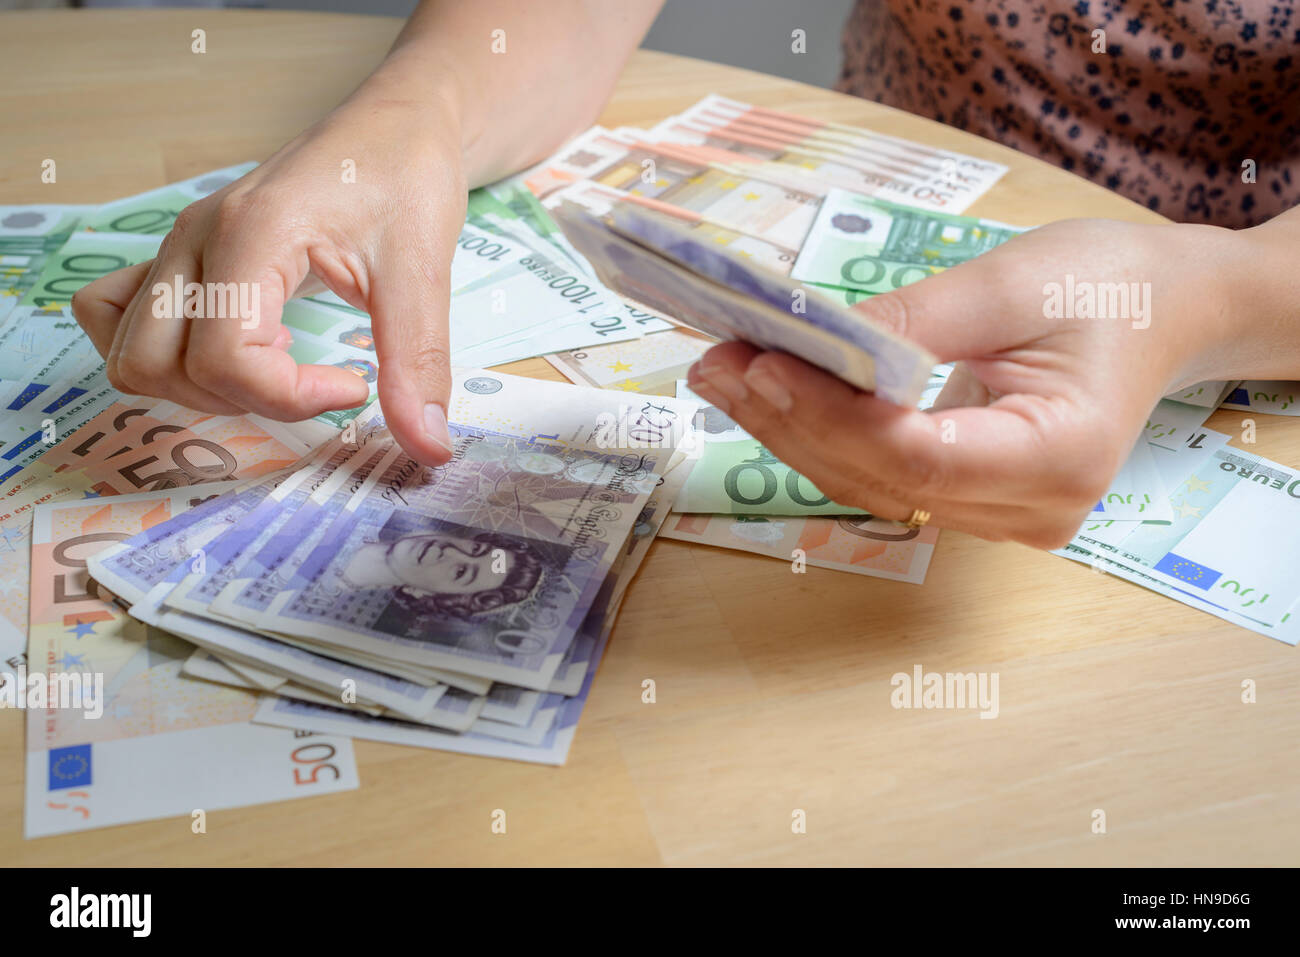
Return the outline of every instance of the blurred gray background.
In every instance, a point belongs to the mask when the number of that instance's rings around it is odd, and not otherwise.
[[[854,0],[668,0],[646,39],[644,47],[730,64],[826,87],[832,86],[840,67],[840,31]],[[406,17],[415,5],[415,0],[227,0],[172,0],[154,3],[138,0],[82,0],[81,4],[61,0],[0,0],[0,10],[73,6],[118,7],[140,6],[269,8],[358,13]],[[805,30],[807,51],[798,55],[791,51],[792,30]]]
[[[840,33],[854,0],[668,0],[645,40],[644,47],[720,62],[829,88],[840,72]],[[796,28],[806,31],[806,53],[791,53],[792,33]]]

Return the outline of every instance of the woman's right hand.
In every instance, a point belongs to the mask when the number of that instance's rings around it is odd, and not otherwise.
[[[1292,324],[1270,322],[1240,281],[1259,260],[1259,234],[1187,225],[1144,225],[1102,220],[1070,220],[1039,227],[961,265],[859,304],[855,309],[932,351],[942,361],[959,363],[933,410],[922,413],[868,394],[793,356],[732,342],[715,345],[688,374],[691,389],[726,413],[834,501],[902,522],[924,511],[932,523],[994,540],[1012,540],[1048,549],[1066,545],[1109,486],[1163,395],[1204,380],[1238,378],[1268,368],[1259,357],[1267,352],[1277,369],[1300,368]],[[1096,291],[1105,318],[1058,315],[1048,302],[1077,281],[1079,290],[1135,290],[1113,313]]]
[[[450,446],[445,412],[450,390],[448,331],[449,267],[465,214],[466,180],[461,165],[461,133],[453,98],[441,95],[431,82],[391,75],[382,68],[338,108],[236,182],[182,210],[154,260],[112,273],[83,288],[73,299],[74,314],[106,362],[110,382],[122,392],[162,397],[195,409],[221,414],[250,412],[285,421],[304,420],[327,410],[353,408],[367,400],[367,383],[348,371],[330,366],[297,365],[286,350],[292,338],[279,319],[287,299],[328,289],[370,315],[380,369],[378,391],[388,425],[399,444],[418,461],[435,466],[449,460]],[[153,284],[172,286],[178,274],[184,283],[257,283],[257,323],[235,314],[214,318],[160,318]]]

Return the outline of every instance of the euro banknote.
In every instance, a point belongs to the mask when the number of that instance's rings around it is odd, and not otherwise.
[[[830,190],[822,203],[790,273],[793,278],[824,285],[842,287],[869,294],[884,293],[919,280],[976,257],[1022,233],[1025,229],[987,220],[907,207],[841,190]]]
[[[728,442],[716,441],[705,444],[690,477],[673,507],[678,512],[783,516],[788,515],[862,515],[865,510],[836,503],[817,489],[808,479],[778,459],[755,438],[743,438]]]
[[[132,404],[116,403],[51,448],[49,453],[15,477],[5,491],[0,514],[0,534],[5,544],[0,549],[0,650],[7,657],[21,655],[26,644],[31,523],[34,508],[39,504],[83,497],[129,494],[144,488],[174,488],[233,478],[247,478],[270,473],[294,463],[301,451],[284,431],[273,428],[270,433],[249,419],[207,417],[177,408],[170,414],[152,400],[140,400]],[[87,462],[97,448],[105,453],[102,460]],[[34,474],[31,482],[23,479],[25,472]],[[156,418],[147,412],[159,412],[164,418]],[[131,426],[143,426],[128,435]],[[197,431],[180,424],[189,422]]]
[[[62,246],[94,207],[88,206],[38,204],[26,206],[0,206],[0,321],[4,320],[25,295],[40,274],[49,258]]]
[[[1190,593],[1203,603],[1250,620],[1263,628],[1276,629],[1285,624],[1300,590],[1286,569],[1292,560],[1295,540],[1288,528],[1296,519],[1294,502],[1300,497],[1300,479],[1288,468],[1226,445],[1216,450],[1171,490],[1169,500],[1175,515],[1169,524],[1142,523],[1120,536],[1110,528],[1090,529],[1086,524],[1072,542],[1080,549],[1107,558],[1173,588]],[[1268,548],[1260,548],[1260,542],[1272,542]]]
[[[640,393],[675,395],[677,382],[685,375],[687,369],[713,344],[712,340],[684,330],[671,330],[648,335],[629,342],[608,344],[547,355],[546,360],[571,381],[603,389],[615,389]]]
[[[1238,612],[1216,598],[1213,592],[1160,580],[1137,567],[1118,561],[1116,549],[1137,527],[1137,523],[1090,516],[1071,543],[1054,553],[1090,566],[1094,572],[1110,574],[1184,604],[1256,632],[1293,644],[1300,640],[1300,616],[1294,614],[1294,608],[1283,614],[1275,626],[1251,616],[1249,605]],[[1190,475],[1194,474],[1228,443],[1229,435],[1202,428],[1188,432],[1178,429],[1171,430],[1181,441],[1171,441],[1172,436],[1163,435],[1168,422],[1159,422],[1161,427],[1148,442],[1162,480],[1168,489],[1178,489]],[[1156,413],[1161,420],[1173,419],[1168,410]]]
[[[187,206],[226,187],[256,167],[256,162],[248,161],[202,173],[194,177],[103,204],[85,218],[82,228],[98,232],[164,235],[170,231],[179,213]]]
[[[1280,415],[1300,415],[1300,383],[1274,380],[1249,380],[1241,382],[1230,391],[1221,403],[1221,407],[1238,411],[1259,412]]]
[[[20,301],[19,305],[69,307],[74,294],[87,284],[117,270],[153,259],[164,237],[158,235],[80,231],[72,234],[58,251],[51,255],[32,286]]]
[[[1007,173],[1006,165],[969,154],[939,148],[858,126],[828,121],[749,104],[714,94],[707,96],[681,114],[661,121],[649,134],[657,140],[667,140],[745,155],[770,167],[785,168],[793,175],[824,181],[871,196],[920,208],[959,214],[993,187]]]
[[[149,819],[334,792],[359,786],[351,742],[346,736],[298,736],[249,723],[258,703],[256,695],[182,677],[180,671],[191,646],[129,617],[119,606],[103,598],[87,576],[86,559],[107,542],[123,539],[229,486],[211,485],[176,490],[162,503],[154,493],[100,500],[42,504],[36,510],[32,546],[30,661],[47,683],[82,674],[101,675],[100,712],[69,706],[68,700],[43,704],[40,719],[27,721],[26,832],[29,838]]]
[[[1150,445],[1145,438],[1139,436],[1107,492],[1094,508],[1090,516],[1106,519],[1153,521],[1168,521],[1172,519],[1173,512]]]
[[[1211,411],[1219,407],[1241,384],[1239,380],[1223,381],[1210,380],[1196,383],[1171,393],[1167,396],[1172,400],[1204,408]]]
[[[832,124],[710,95],[680,115],[669,117],[649,130],[594,128],[524,175],[528,187],[543,198],[564,185],[580,179],[600,180],[617,185],[640,178],[658,193],[685,190],[702,185],[708,170],[739,181],[751,180],[821,196],[827,188],[837,187],[925,209],[960,213],[995,184],[1008,170],[1003,164],[842,124]]]
[[[1076,540],[1053,553],[1089,567],[1094,574],[1108,574],[1248,630],[1277,639],[1293,646],[1300,642],[1300,606],[1294,606],[1280,618],[1277,625],[1271,625],[1232,609],[1214,600],[1213,596],[1201,594],[1195,589],[1171,585],[1166,581],[1152,577],[1136,567],[1115,560],[1113,553],[1104,549],[1094,551]]]

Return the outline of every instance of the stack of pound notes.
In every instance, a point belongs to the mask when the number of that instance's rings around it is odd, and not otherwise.
[[[434,470],[417,465],[394,443],[377,405],[364,410],[352,427],[290,467],[234,483],[182,510],[163,490],[116,498],[114,505],[156,517],[137,533],[88,550],[85,561],[96,583],[129,607],[130,619],[183,641],[182,675],[278,699],[257,709],[255,722],[546,763],[563,763],[620,602],[689,471],[688,440],[696,404],[689,400],[595,390],[477,370],[457,370],[448,411],[455,448],[452,461]]]
[[[896,335],[880,323],[778,273],[753,266],[742,257],[692,236],[685,223],[666,213],[631,202],[611,201],[608,213],[599,216],[588,207],[566,199],[552,211],[573,244],[591,262],[602,282],[619,292],[720,339],[743,340],[768,349],[791,353],[863,390],[904,406],[917,403],[938,360],[925,349]]]

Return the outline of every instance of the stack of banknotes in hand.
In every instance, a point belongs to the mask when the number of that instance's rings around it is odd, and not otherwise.
[[[962,214],[1007,172],[996,162],[712,96],[650,130],[595,128],[521,178],[561,223],[607,285],[717,338],[739,338],[792,353],[895,403],[930,408],[942,390],[952,368],[871,323],[861,306],[867,300],[959,264],[1006,242],[1027,228]],[[1220,616],[1287,640],[1290,600],[1268,575],[1255,574],[1273,552],[1247,554],[1253,539],[1233,534],[1231,506],[1220,506],[1199,534],[1235,573],[1210,574],[1165,548],[1168,528],[1198,523],[1206,506],[1184,501],[1182,482],[1228,439],[1201,426],[1226,395],[1228,407],[1284,412],[1295,402],[1288,383],[1205,382],[1162,400],[1119,474],[1067,555],[1101,565],[1128,561],[1114,572]],[[922,582],[935,544],[935,529],[902,529],[831,501],[717,409],[704,408],[702,451],[660,535],[790,559],[797,552],[811,565],[917,583]],[[676,330],[547,357],[568,379],[600,387],[690,394],[681,377],[710,341]],[[1256,495],[1252,518],[1267,522],[1267,497]],[[1244,464],[1234,473],[1258,484],[1265,476]],[[1281,607],[1272,621],[1258,611],[1265,600]],[[1213,463],[1225,476],[1233,472],[1228,459]],[[1200,594],[1213,579],[1222,595]],[[1169,578],[1152,570],[1177,564]],[[1115,546],[1128,540],[1134,555]]]
[[[1024,229],[961,214],[1007,172],[1003,164],[839,124],[830,124],[713,96],[647,130],[594,128],[520,178],[557,219],[606,285],[705,334],[673,330],[546,357],[566,378],[596,387],[687,395],[685,371],[715,339],[741,339],[797,355],[859,387],[901,404],[930,407],[946,382],[950,366],[877,324],[859,307],[863,301],[971,259]],[[700,424],[704,447],[661,535],[789,560],[797,553],[810,565],[914,583],[922,583],[938,536],[934,528],[905,529],[832,501],[717,409],[706,406]]]
[[[931,408],[953,368],[874,325],[861,309],[866,300],[972,259],[1028,228],[962,214],[1007,172],[1000,163],[712,96],[651,129],[592,130],[523,176],[607,285],[716,338],[737,338],[789,352],[896,403]],[[923,581],[936,541],[935,528],[905,529],[833,502],[716,408],[706,408],[702,421],[703,450],[659,535],[787,559],[798,553],[815,566],[916,583]],[[1230,407],[1283,412],[1293,401],[1289,384],[1252,384],[1244,391],[1230,382],[1203,382],[1163,400],[1088,524],[1118,538],[1142,526],[1173,521],[1178,483],[1213,439],[1200,425],[1227,395]],[[546,357],[569,379],[599,387],[690,395],[681,376],[711,340],[676,330]],[[1245,588],[1239,606],[1258,600],[1258,591],[1225,575],[1226,588]],[[1087,542],[1076,541],[1067,554],[1088,559]],[[1193,605],[1217,612],[1219,604],[1190,597]],[[1130,578],[1153,585],[1153,577],[1131,570]],[[1166,582],[1161,592],[1180,597]]]

